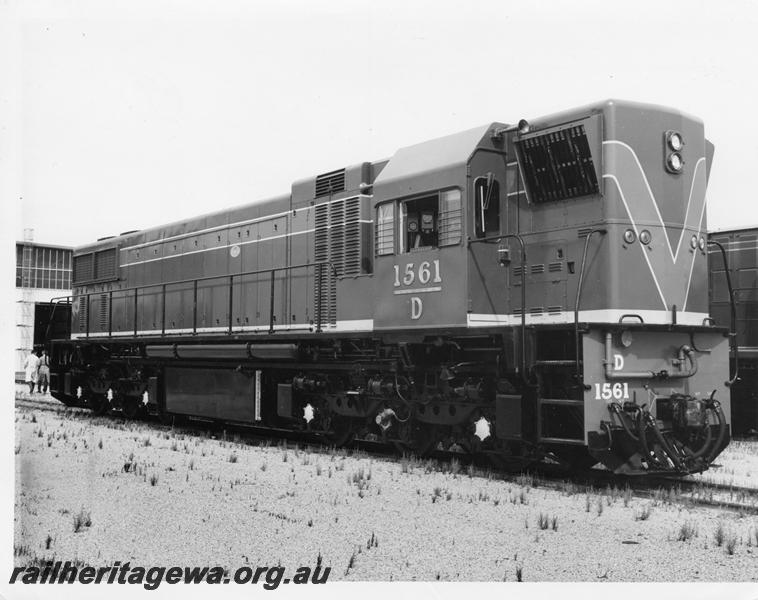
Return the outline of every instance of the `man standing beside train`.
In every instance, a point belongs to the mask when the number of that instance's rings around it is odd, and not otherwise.
[[[24,363],[25,375],[25,381],[30,387],[29,394],[34,393],[34,388],[37,381],[40,362],[39,358],[35,353],[33,348],[26,358]]]
[[[42,350],[42,355],[39,359],[39,364],[37,384],[37,391],[46,394],[48,389],[50,372],[49,367],[49,357],[45,349]]]

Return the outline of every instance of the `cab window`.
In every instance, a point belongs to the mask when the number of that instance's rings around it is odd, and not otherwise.
[[[394,248],[395,202],[388,202],[377,206],[376,211],[375,235],[376,251],[376,256],[386,255],[390,255],[394,253]]]
[[[474,183],[474,214],[475,234],[477,238],[482,238],[491,235],[496,235],[500,233],[500,188],[499,183],[490,172],[487,176],[477,178]]]
[[[461,201],[461,193],[459,189],[448,189],[440,192],[400,202],[400,227],[400,252],[409,252],[459,244],[462,236]]]

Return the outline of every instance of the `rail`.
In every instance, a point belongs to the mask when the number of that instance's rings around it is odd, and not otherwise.
[[[161,288],[161,335],[166,335],[166,296],[171,286],[192,285],[193,301],[192,326],[192,334],[196,336],[198,327],[198,286],[200,282],[228,279],[228,325],[225,332],[229,335],[233,333],[234,322],[234,286],[241,278],[254,275],[270,274],[269,334],[274,332],[275,314],[275,301],[276,277],[278,273],[300,269],[316,268],[316,285],[318,290],[316,311],[316,332],[322,332],[323,319],[322,294],[321,288],[324,284],[324,268],[327,267],[336,280],[340,277],[332,261],[321,261],[313,263],[307,263],[220,275],[216,275],[140,285],[112,290],[108,290],[108,338],[113,337],[113,301],[114,293],[128,297],[133,291],[133,334],[135,338],[138,334],[138,322],[139,292],[155,288]],[[85,337],[90,338],[90,314],[91,296],[102,295],[104,292],[89,292],[83,295],[86,299],[86,320]],[[74,296],[65,296],[53,300],[70,300]]]
[[[521,333],[520,337],[521,355],[521,376],[525,383],[527,382],[526,367],[526,246],[522,237],[518,234],[506,234],[502,235],[489,236],[479,239],[475,239],[467,238],[467,245],[468,249],[472,244],[479,243],[489,243],[494,242],[498,243],[505,239],[513,239],[517,240],[520,246],[521,254],[521,267],[520,271],[521,285]]]

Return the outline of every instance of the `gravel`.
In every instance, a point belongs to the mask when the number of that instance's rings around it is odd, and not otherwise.
[[[16,407],[16,505],[14,529],[18,565],[34,558],[81,561],[96,566],[120,561],[147,566],[222,566],[232,569],[246,565],[314,566],[319,558],[332,569],[329,580],[410,580],[515,581],[520,568],[524,581],[754,581],[758,576],[758,519],[755,515],[708,507],[691,506],[682,500],[657,500],[619,491],[586,491],[568,483],[560,490],[530,485],[529,480],[507,481],[469,470],[455,462],[442,465],[410,459],[390,459],[318,448],[297,449],[275,439],[270,446],[250,446],[231,439],[212,439],[207,432],[157,429],[156,425]],[[758,444],[745,441],[723,455],[720,463],[758,477]],[[732,555],[715,541],[718,527],[735,540]],[[92,521],[75,532],[74,520],[81,512]]]

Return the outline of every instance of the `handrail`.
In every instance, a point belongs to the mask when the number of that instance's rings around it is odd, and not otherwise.
[[[467,239],[467,245],[468,249],[473,243],[482,243],[499,242],[504,239],[516,239],[520,245],[521,253],[521,302],[522,306],[521,315],[521,375],[524,382],[527,383],[526,368],[526,341],[525,337],[526,333],[526,247],[523,238],[518,234],[505,234],[503,235],[490,236],[472,240],[469,236]]]
[[[706,243],[709,245],[714,245],[718,247],[721,253],[729,293],[731,317],[730,330],[729,336],[730,342],[730,348],[734,356],[735,368],[735,372],[726,383],[729,388],[738,380],[739,372],[739,351],[737,341],[737,327],[736,302],[732,285],[727,257],[725,248],[720,242],[711,239]]]
[[[61,301],[65,300],[68,305],[72,304],[73,296],[64,296],[51,298],[49,302],[53,303],[53,308],[50,315],[46,329],[44,338],[46,345],[49,340],[51,327],[53,323],[56,309]]]
[[[323,266],[330,267],[330,272],[336,279],[340,278],[336,268],[332,261],[319,261],[312,263],[305,263],[241,272],[154,283],[109,290],[108,338],[112,337],[112,302],[114,292],[122,293],[125,298],[128,292],[134,292],[133,314],[134,330],[134,338],[138,333],[138,319],[137,321],[139,291],[157,287],[161,287],[161,336],[166,334],[166,296],[168,287],[185,284],[193,284],[193,335],[197,335],[198,282],[229,278],[228,291],[229,296],[228,305],[229,312],[227,334],[233,334],[233,296],[235,278],[270,273],[270,296],[269,333],[273,333],[275,317],[274,304],[276,276],[278,272],[314,267],[318,267],[318,286],[322,285]],[[90,338],[89,324],[90,318],[90,299],[93,293],[100,294],[104,292],[89,292],[79,297],[86,297],[87,307],[85,337]],[[322,332],[321,294],[319,294],[316,324],[316,332]],[[74,298],[73,295],[61,298]]]
[[[587,390],[591,388],[584,383],[580,363],[579,322],[579,312],[582,288],[583,286],[584,274],[589,241],[593,234],[598,233],[603,236],[607,233],[607,229],[595,228],[587,234],[585,241],[577,288],[574,312],[575,353],[575,366],[577,383]]]

